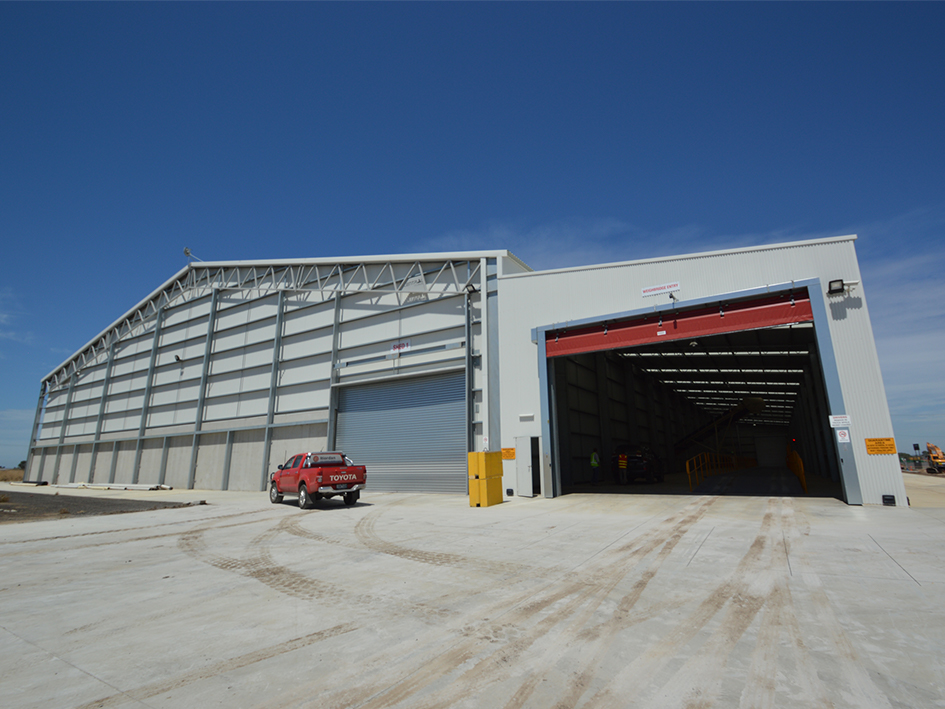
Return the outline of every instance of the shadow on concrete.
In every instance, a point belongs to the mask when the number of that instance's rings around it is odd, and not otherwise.
[[[707,477],[690,491],[689,482],[685,473],[666,474],[664,482],[650,483],[638,480],[622,485],[610,480],[595,484],[585,482],[565,488],[564,493],[676,495],[780,496],[785,497],[821,497],[843,499],[840,483],[814,475],[807,476],[807,494],[803,489],[798,478],[786,467],[757,467],[727,472]]]

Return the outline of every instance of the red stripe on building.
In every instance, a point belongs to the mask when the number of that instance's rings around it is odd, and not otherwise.
[[[790,295],[768,296],[764,298],[710,306],[675,313],[664,312],[661,319],[658,314],[570,330],[566,329],[546,332],[546,353],[548,357],[554,357],[623,348],[665,341],[699,337],[813,321],[812,307],[805,291],[794,294],[793,303]]]

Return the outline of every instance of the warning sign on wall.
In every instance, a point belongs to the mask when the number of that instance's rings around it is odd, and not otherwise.
[[[897,454],[895,438],[867,438],[865,441],[868,454],[875,455]]]
[[[501,458],[504,460],[514,460],[516,457],[516,448],[501,448]]]

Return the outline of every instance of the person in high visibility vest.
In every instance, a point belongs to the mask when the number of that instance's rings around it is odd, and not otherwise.
[[[591,455],[590,460],[592,484],[598,484],[598,476],[600,465],[600,458],[597,449],[594,448]]]
[[[618,454],[618,473],[619,483],[623,485],[627,484],[628,455],[625,453]]]

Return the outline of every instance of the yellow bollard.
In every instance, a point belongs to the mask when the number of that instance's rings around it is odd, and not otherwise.
[[[471,507],[485,507],[503,503],[502,488],[502,465],[501,452],[468,452],[468,482]]]

